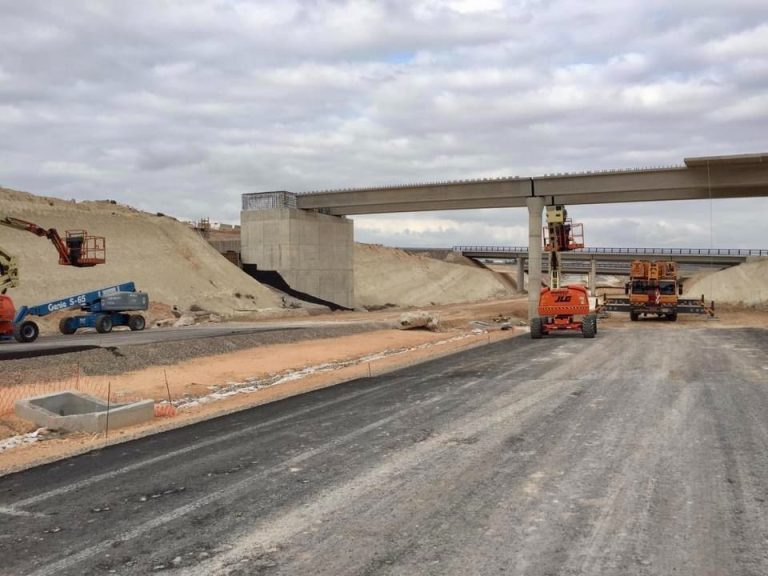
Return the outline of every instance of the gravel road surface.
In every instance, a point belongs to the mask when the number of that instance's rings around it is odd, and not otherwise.
[[[360,325],[365,322],[277,322],[243,323],[233,322],[217,324],[206,324],[176,328],[150,329],[136,332],[119,328],[107,334],[100,334],[92,330],[68,336],[44,336],[32,343],[19,343],[11,339],[0,340],[0,360],[24,358],[50,355],[63,354],[92,349],[103,348],[109,349],[119,347],[203,339],[207,338],[292,330]]]
[[[0,573],[44,575],[116,574],[419,575],[765,575],[768,565],[768,329],[666,328],[655,330],[628,328],[602,329],[595,340],[564,336],[534,341],[524,337],[489,345],[388,375],[352,382],[0,479]]]
[[[89,344],[71,347],[61,341],[74,337],[55,337],[58,347],[56,352],[34,349],[30,356],[29,344],[6,343],[0,346],[0,358],[3,368],[2,386],[58,380],[67,376],[74,378],[77,371],[88,376],[111,374],[121,374],[150,366],[169,365],[195,358],[257,347],[316,339],[331,338],[379,329],[391,328],[391,324],[376,322],[317,322],[310,324],[286,324],[276,323],[249,325],[230,324],[157,330],[139,333],[127,332],[100,335],[84,334],[80,337]],[[16,346],[21,347],[21,352],[16,352]]]

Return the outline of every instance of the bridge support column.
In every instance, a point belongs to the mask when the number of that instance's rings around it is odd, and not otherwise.
[[[524,273],[525,267],[525,259],[521,257],[518,257],[516,262],[516,276],[517,288],[518,292],[522,292],[525,288],[524,283],[525,277]]]
[[[588,287],[590,292],[592,296],[596,296],[597,282],[597,268],[596,259],[593,257],[590,262],[590,270],[588,280]]]
[[[538,307],[540,294],[542,275],[542,216],[544,205],[544,197],[530,197],[526,200],[529,216],[529,223],[528,264],[529,268],[528,281],[528,318],[529,322],[538,315]]]

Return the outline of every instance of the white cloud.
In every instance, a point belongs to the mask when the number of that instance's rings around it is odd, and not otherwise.
[[[238,220],[240,193],[280,189],[297,191],[343,187],[679,163],[684,156],[765,151],[768,122],[768,4],[758,0],[735,0],[731,3],[649,0],[574,2],[563,0],[452,0],[188,1],[107,3],[76,0],[68,3],[20,2],[4,6],[4,31],[0,38],[0,182],[7,186],[71,198],[112,198],[144,208],[191,219]],[[426,214],[358,219],[358,235],[386,243],[525,243],[525,212],[508,211]],[[670,220],[667,205],[655,205],[651,212],[638,206],[579,207],[583,222],[602,214],[592,225],[595,241],[606,244],[710,241],[706,234],[686,226],[707,211],[696,203]],[[728,212],[729,226],[715,226],[714,237],[725,245],[766,245],[752,214],[768,208],[760,198]],[[642,234],[646,222],[653,222],[652,235]]]
[[[723,38],[711,41],[707,45],[708,51],[715,55],[728,58],[740,57],[765,56],[768,51],[768,24],[762,23],[756,27],[733,34],[727,36]]]
[[[481,13],[498,11],[502,11],[504,7],[504,4],[502,0],[453,0],[447,4],[453,10],[462,14]]]
[[[78,162],[56,161],[48,161],[43,163],[41,169],[44,174],[59,177],[72,177],[86,179],[90,179],[99,178],[103,176],[102,172],[88,164]]]
[[[768,117],[768,93],[764,93],[748,97],[744,99],[714,111],[711,115],[715,120],[722,121],[746,120],[765,121]]]

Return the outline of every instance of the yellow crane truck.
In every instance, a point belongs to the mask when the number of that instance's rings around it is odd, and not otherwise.
[[[714,315],[714,302],[706,306],[703,296],[700,300],[679,298],[682,293],[682,286],[678,281],[677,263],[670,261],[656,261],[636,260],[631,263],[629,280],[625,286],[625,298],[616,297],[606,298],[605,304],[601,308],[606,311],[628,312],[632,321],[637,321],[642,317],[653,316],[671,321],[676,321],[679,313],[690,313]]]

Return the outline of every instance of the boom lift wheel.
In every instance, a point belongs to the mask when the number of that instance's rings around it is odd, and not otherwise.
[[[18,342],[26,343],[35,341],[39,334],[39,329],[36,323],[32,321],[25,321],[13,327],[14,328],[13,335]]]
[[[95,323],[95,328],[98,333],[107,333],[111,332],[113,325],[112,320],[110,316],[106,314],[101,314],[96,318]]]
[[[543,334],[543,322],[541,317],[535,317],[531,320],[530,329],[531,339],[541,339]]]
[[[582,333],[585,338],[594,338],[596,334],[597,330],[597,316],[593,314],[589,314],[584,316],[582,322]]]
[[[638,321],[639,317],[639,313],[635,312],[630,312],[630,320],[633,321]]]
[[[129,316],[128,325],[131,331],[139,331],[144,330],[145,326],[145,320],[143,316],[138,314],[137,315],[133,315]]]
[[[672,322],[677,321],[677,312],[674,312],[667,315],[667,319]]]
[[[71,335],[75,333],[77,329],[76,323],[75,323],[73,318],[69,317],[64,317],[59,322],[59,329],[62,334],[67,335]]]

